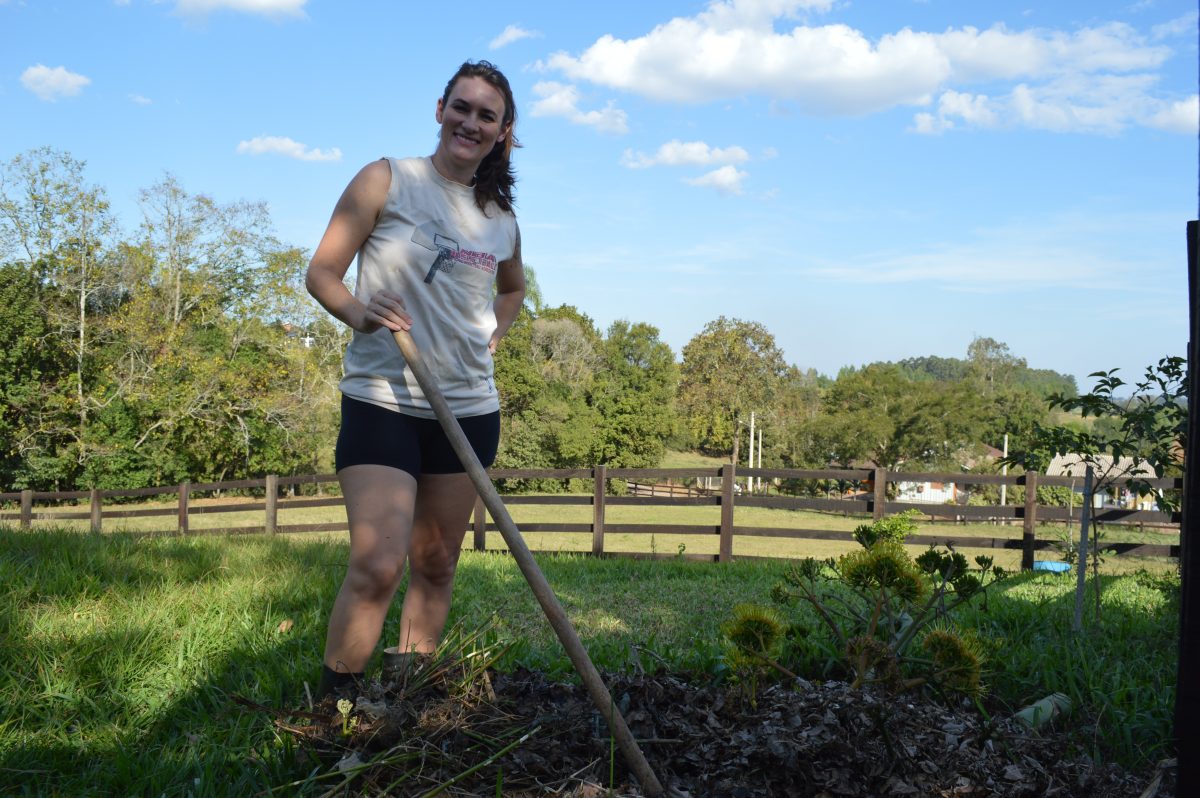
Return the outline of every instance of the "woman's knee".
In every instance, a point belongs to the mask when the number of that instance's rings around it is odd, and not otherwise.
[[[413,578],[420,579],[433,586],[445,586],[452,583],[456,572],[459,551],[450,549],[444,546],[433,545],[414,549],[410,554],[409,560]]]
[[[403,578],[403,561],[377,558],[363,558],[356,560],[352,558],[346,576],[346,585],[359,599],[375,601],[390,601]]]

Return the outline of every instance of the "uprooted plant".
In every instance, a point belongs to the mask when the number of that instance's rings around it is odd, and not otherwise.
[[[877,682],[894,689],[911,689],[925,684],[972,694],[981,691],[982,652],[977,640],[955,628],[950,613],[959,605],[986,594],[987,587],[1006,575],[988,556],[976,557],[977,571],[972,571],[965,556],[951,548],[931,548],[914,560],[904,549],[902,539],[917,528],[910,512],[858,527],[854,537],[864,547],[834,560],[805,559],[795,564],[771,593],[775,602],[788,607],[802,601],[811,607],[834,642],[853,678],[852,687]],[[726,637],[746,655],[769,663],[771,652],[753,650],[754,635],[737,633],[737,617],[724,628]]]

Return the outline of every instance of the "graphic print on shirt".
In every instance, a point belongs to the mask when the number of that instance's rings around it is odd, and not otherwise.
[[[425,284],[431,284],[438,271],[450,273],[458,263],[492,274],[496,272],[496,258],[489,253],[462,249],[456,240],[440,232],[441,228],[436,222],[431,221],[415,227],[411,238],[412,242],[432,252],[437,253],[424,279]]]

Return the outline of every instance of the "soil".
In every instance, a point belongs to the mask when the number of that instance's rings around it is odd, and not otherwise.
[[[913,694],[891,695],[838,682],[772,684],[751,697],[739,687],[692,684],[674,675],[606,676],[605,682],[657,778],[673,798],[929,796],[970,798],[1024,796],[1166,798],[1174,795],[1172,762],[1139,774],[1092,762],[1060,730],[1029,730],[1016,720],[987,718],[972,701]],[[623,761],[585,689],[526,670],[503,674],[442,663],[410,675],[360,684],[345,725],[332,696],[308,710],[276,714],[276,725],[298,737],[303,757],[319,759],[321,777],[313,794],[419,796],[443,787],[442,796],[587,797],[645,795]]]

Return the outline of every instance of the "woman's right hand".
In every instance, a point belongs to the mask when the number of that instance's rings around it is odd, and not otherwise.
[[[403,297],[393,292],[381,290],[374,293],[364,306],[363,316],[359,324],[353,328],[362,333],[371,333],[383,327],[392,331],[411,330],[413,319],[406,311]]]

